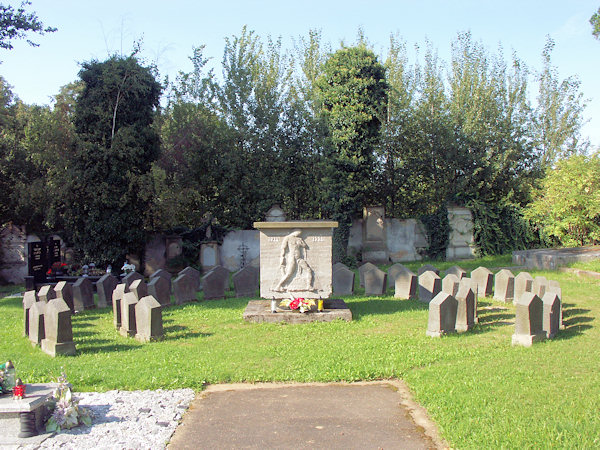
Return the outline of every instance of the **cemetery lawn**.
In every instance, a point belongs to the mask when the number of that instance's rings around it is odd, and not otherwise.
[[[438,338],[426,337],[427,305],[414,301],[393,299],[393,295],[366,298],[362,293],[344,298],[354,314],[354,321],[292,325],[245,323],[241,318],[248,299],[227,298],[223,301],[205,301],[166,309],[163,313],[165,336],[163,341],[142,344],[133,339],[120,336],[113,328],[111,309],[86,311],[73,317],[74,335],[78,356],[52,358],[31,345],[22,335],[23,322],[20,297],[1,297],[0,360],[13,359],[19,376],[26,382],[54,382],[63,369],[76,391],[192,388],[200,391],[208,383],[253,382],[311,382],[371,380],[399,378],[407,383],[419,403],[425,407],[447,441],[453,448],[600,448],[600,301],[600,282],[590,278],[579,278],[572,273],[531,271],[532,276],[542,275],[560,282],[563,292],[565,329],[554,339],[527,348],[511,346],[511,336],[514,331],[514,307],[489,299],[479,301],[480,324],[469,333]],[[482,263],[491,268],[509,265],[510,257],[458,262],[468,272]],[[456,263],[432,263],[443,269]]]

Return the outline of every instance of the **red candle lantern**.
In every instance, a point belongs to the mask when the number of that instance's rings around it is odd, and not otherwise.
[[[16,399],[22,399],[25,395],[25,384],[17,384],[13,389],[13,398]]]

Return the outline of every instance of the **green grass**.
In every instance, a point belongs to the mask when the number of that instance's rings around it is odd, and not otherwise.
[[[569,264],[569,267],[579,269],[596,272],[600,272],[600,259],[595,260],[583,262],[577,262]]]
[[[199,390],[207,383],[274,381],[347,381],[401,378],[409,385],[417,401],[425,407],[451,446],[457,448],[596,448],[600,446],[600,344],[600,333],[597,326],[600,316],[600,285],[597,281],[559,272],[530,272],[560,281],[563,292],[566,328],[556,339],[525,348],[511,346],[515,308],[489,299],[479,302],[480,324],[472,332],[437,339],[426,337],[427,306],[416,301],[396,300],[391,296],[366,298],[362,294],[345,298],[354,315],[354,321],[295,325],[244,323],[242,315],[248,299],[228,298],[224,301],[207,301],[166,309],[163,314],[166,337],[163,341],[141,344],[133,339],[121,337],[114,329],[110,309],[87,311],[72,317],[78,356],[51,358],[32,346],[22,335],[22,311],[19,297],[0,298],[0,360],[13,359],[20,377],[27,382],[54,381],[63,367],[76,390],[145,389],[190,387]],[[491,267],[507,265],[502,258],[490,258],[483,264]],[[466,271],[477,267],[482,260],[458,262]],[[437,265],[441,270],[455,263],[442,263]]]

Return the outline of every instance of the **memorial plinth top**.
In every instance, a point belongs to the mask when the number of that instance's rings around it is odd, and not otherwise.
[[[293,229],[298,228],[302,229],[311,228],[338,228],[338,221],[286,221],[284,222],[254,222],[253,226],[258,229]]]

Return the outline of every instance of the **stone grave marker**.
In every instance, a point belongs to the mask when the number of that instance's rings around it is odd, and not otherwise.
[[[216,299],[225,299],[224,278],[226,277],[228,281],[229,274],[227,270],[227,275],[222,271],[213,269],[206,274],[202,278],[202,282],[204,297],[205,300]]]
[[[63,298],[56,298],[47,303],[44,317],[45,331],[45,337],[41,342],[41,350],[53,357],[57,355],[76,355],[76,348],[73,339],[73,335],[71,317],[71,310]]]
[[[561,300],[555,292],[547,291],[542,299],[543,305],[543,329],[546,334],[547,339],[553,339],[560,329],[560,320]]]
[[[440,272],[440,270],[434,266],[430,264],[428,264],[421,266],[418,270],[417,275],[419,276],[428,271],[432,271],[439,276]]]
[[[350,268],[346,265],[340,262],[336,262],[338,263],[333,264],[332,270],[334,273],[337,269],[342,268],[348,269]]]
[[[29,336],[29,312],[33,304],[37,302],[37,298],[35,290],[25,291],[23,300],[24,320],[24,336]]]
[[[332,281],[333,289],[333,293],[337,295],[352,295],[354,292],[355,272],[349,269],[342,265],[337,268],[333,273]]]
[[[75,282],[72,287],[73,291],[73,295],[74,307],[76,312],[82,311],[86,309],[91,309],[95,307],[94,300],[93,288],[92,283],[88,277],[80,277]]]
[[[493,273],[488,269],[481,266],[471,272],[471,279],[477,283],[478,287],[478,294],[479,298],[483,298],[492,295],[493,283]]]
[[[196,280],[191,276],[186,274],[182,274],[173,280],[172,286],[173,288],[173,293],[176,305],[180,305],[188,302],[197,301],[197,297],[196,295],[197,289],[197,285]]]
[[[549,280],[547,289],[546,293],[550,292],[553,293],[557,294],[558,297],[560,301],[560,309],[559,313],[560,319],[559,329],[565,329],[565,327],[563,321],[562,295],[562,290],[558,281],[553,280]]]
[[[160,303],[162,307],[170,306],[171,302],[171,285],[170,280],[165,277],[160,276],[156,276],[151,278],[147,286],[148,295],[153,297]]]
[[[473,281],[470,277],[465,277],[460,280],[460,284],[459,289],[464,286],[471,289],[474,294],[474,323],[479,323],[478,312],[478,288],[477,283]]]
[[[139,280],[135,280],[130,284],[129,289],[129,291],[134,293],[135,294],[137,299],[139,300],[144,297],[148,295],[147,285],[143,279],[137,279]]]
[[[121,326],[121,302],[123,297],[125,293],[126,283],[119,283],[113,291],[112,295],[113,317],[113,323],[116,329],[119,330]]]
[[[463,269],[460,267],[455,265],[446,270],[445,273],[446,275],[451,274],[455,275],[459,280],[467,276],[467,272]]]
[[[429,303],[429,311],[427,333],[426,331],[427,336],[435,337],[439,337],[443,334],[456,333],[456,323],[458,303],[456,299],[452,295],[445,292],[439,292]]]
[[[258,270],[251,266],[247,266],[233,274],[232,278],[236,297],[254,297],[258,289]]]
[[[197,291],[200,289],[200,285],[201,275],[199,271],[189,266],[179,272],[178,275],[179,276],[183,274],[189,276],[193,281],[195,290]]]
[[[369,262],[366,263],[361,265],[358,269],[359,275],[359,279],[360,287],[364,287],[365,286],[364,281],[364,274],[368,271],[378,267],[377,266]]]
[[[121,326],[119,330],[120,334],[125,337],[131,337],[135,336],[136,332],[136,322],[135,307],[138,302],[136,295],[132,292],[126,292],[123,296],[121,300]]]
[[[527,272],[521,272],[515,276],[515,282],[514,299],[518,299],[526,292],[533,292],[533,277]]]
[[[428,303],[439,293],[441,292],[442,287],[441,278],[435,272],[431,271],[426,271],[418,276],[419,288],[419,299],[421,302]]]
[[[394,297],[402,299],[415,299],[417,296],[417,287],[418,283],[417,279],[417,275],[415,274],[407,268],[403,266],[401,271],[396,275],[395,280],[395,284],[394,286],[395,290]]]
[[[121,282],[125,284],[125,292],[129,292],[129,288],[132,282],[136,280],[143,280],[144,278],[141,274],[135,271],[129,273],[121,279]]]
[[[119,280],[114,276],[110,274],[104,274],[96,283],[96,290],[98,297],[98,308],[105,308],[109,305],[112,305],[112,295],[114,290],[119,282]]]
[[[163,269],[159,269],[152,274],[150,276],[151,279],[156,277],[160,277],[164,278],[168,280],[169,292],[172,292],[171,281],[172,283],[172,275],[167,271]]]
[[[389,267],[387,274],[388,288],[394,288],[395,286],[396,278],[399,274],[403,272],[405,268],[406,267],[399,263],[396,263]]]
[[[29,310],[29,339],[33,345],[40,345],[43,338],[45,338],[45,327],[44,316],[46,308],[47,302],[38,301],[33,304]]]
[[[228,269],[222,266],[219,265],[214,267],[208,272],[206,273],[212,272],[216,273],[218,277],[222,280],[223,287],[223,291],[225,292],[229,291],[230,283],[229,284],[230,273]]]
[[[494,299],[506,303],[512,303],[514,299],[515,283],[515,277],[511,271],[507,269],[501,269],[495,276]]]
[[[442,280],[442,292],[446,292],[455,297],[458,293],[460,281],[456,275],[452,274],[447,274]]]
[[[56,298],[62,298],[69,307],[71,311],[71,313],[75,313],[74,301],[72,284],[65,281],[60,281],[55,286],[54,290],[56,294]]]
[[[136,330],[135,338],[141,342],[147,342],[163,338],[162,306],[153,296],[149,295],[139,300],[135,306]]]
[[[46,303],[51,300],[55,298],[56,298],[56,293],[54,289],[54,285],[43,285],[39,290],[37,295],[38,297],[38,301]]]
[[[548,288],[548,281],[546,277],[542,276],[536,276],[533,281],[532,290],[532,292],[536,294],[538,297],[542,298],[545,294]]]
[[[456,330],[459,332],[465,332],[473,328],[475,323],[476,301],[475,295],[472,289],[465,283],[461,283],[456,297],[457,303]]]
[[[525,292],[522,296],[515,301],[515,332],[512,337],[512,344],[530,347],[534,342],[543,341],[546,337],[546,333],[543,329],[543,302],[536,294],[529,292]]]
[[[386,290],[387,282],[387,274],[383,271],[376,267],[370,270],[369,270],[364,273],[365,295],[384,295]]]

